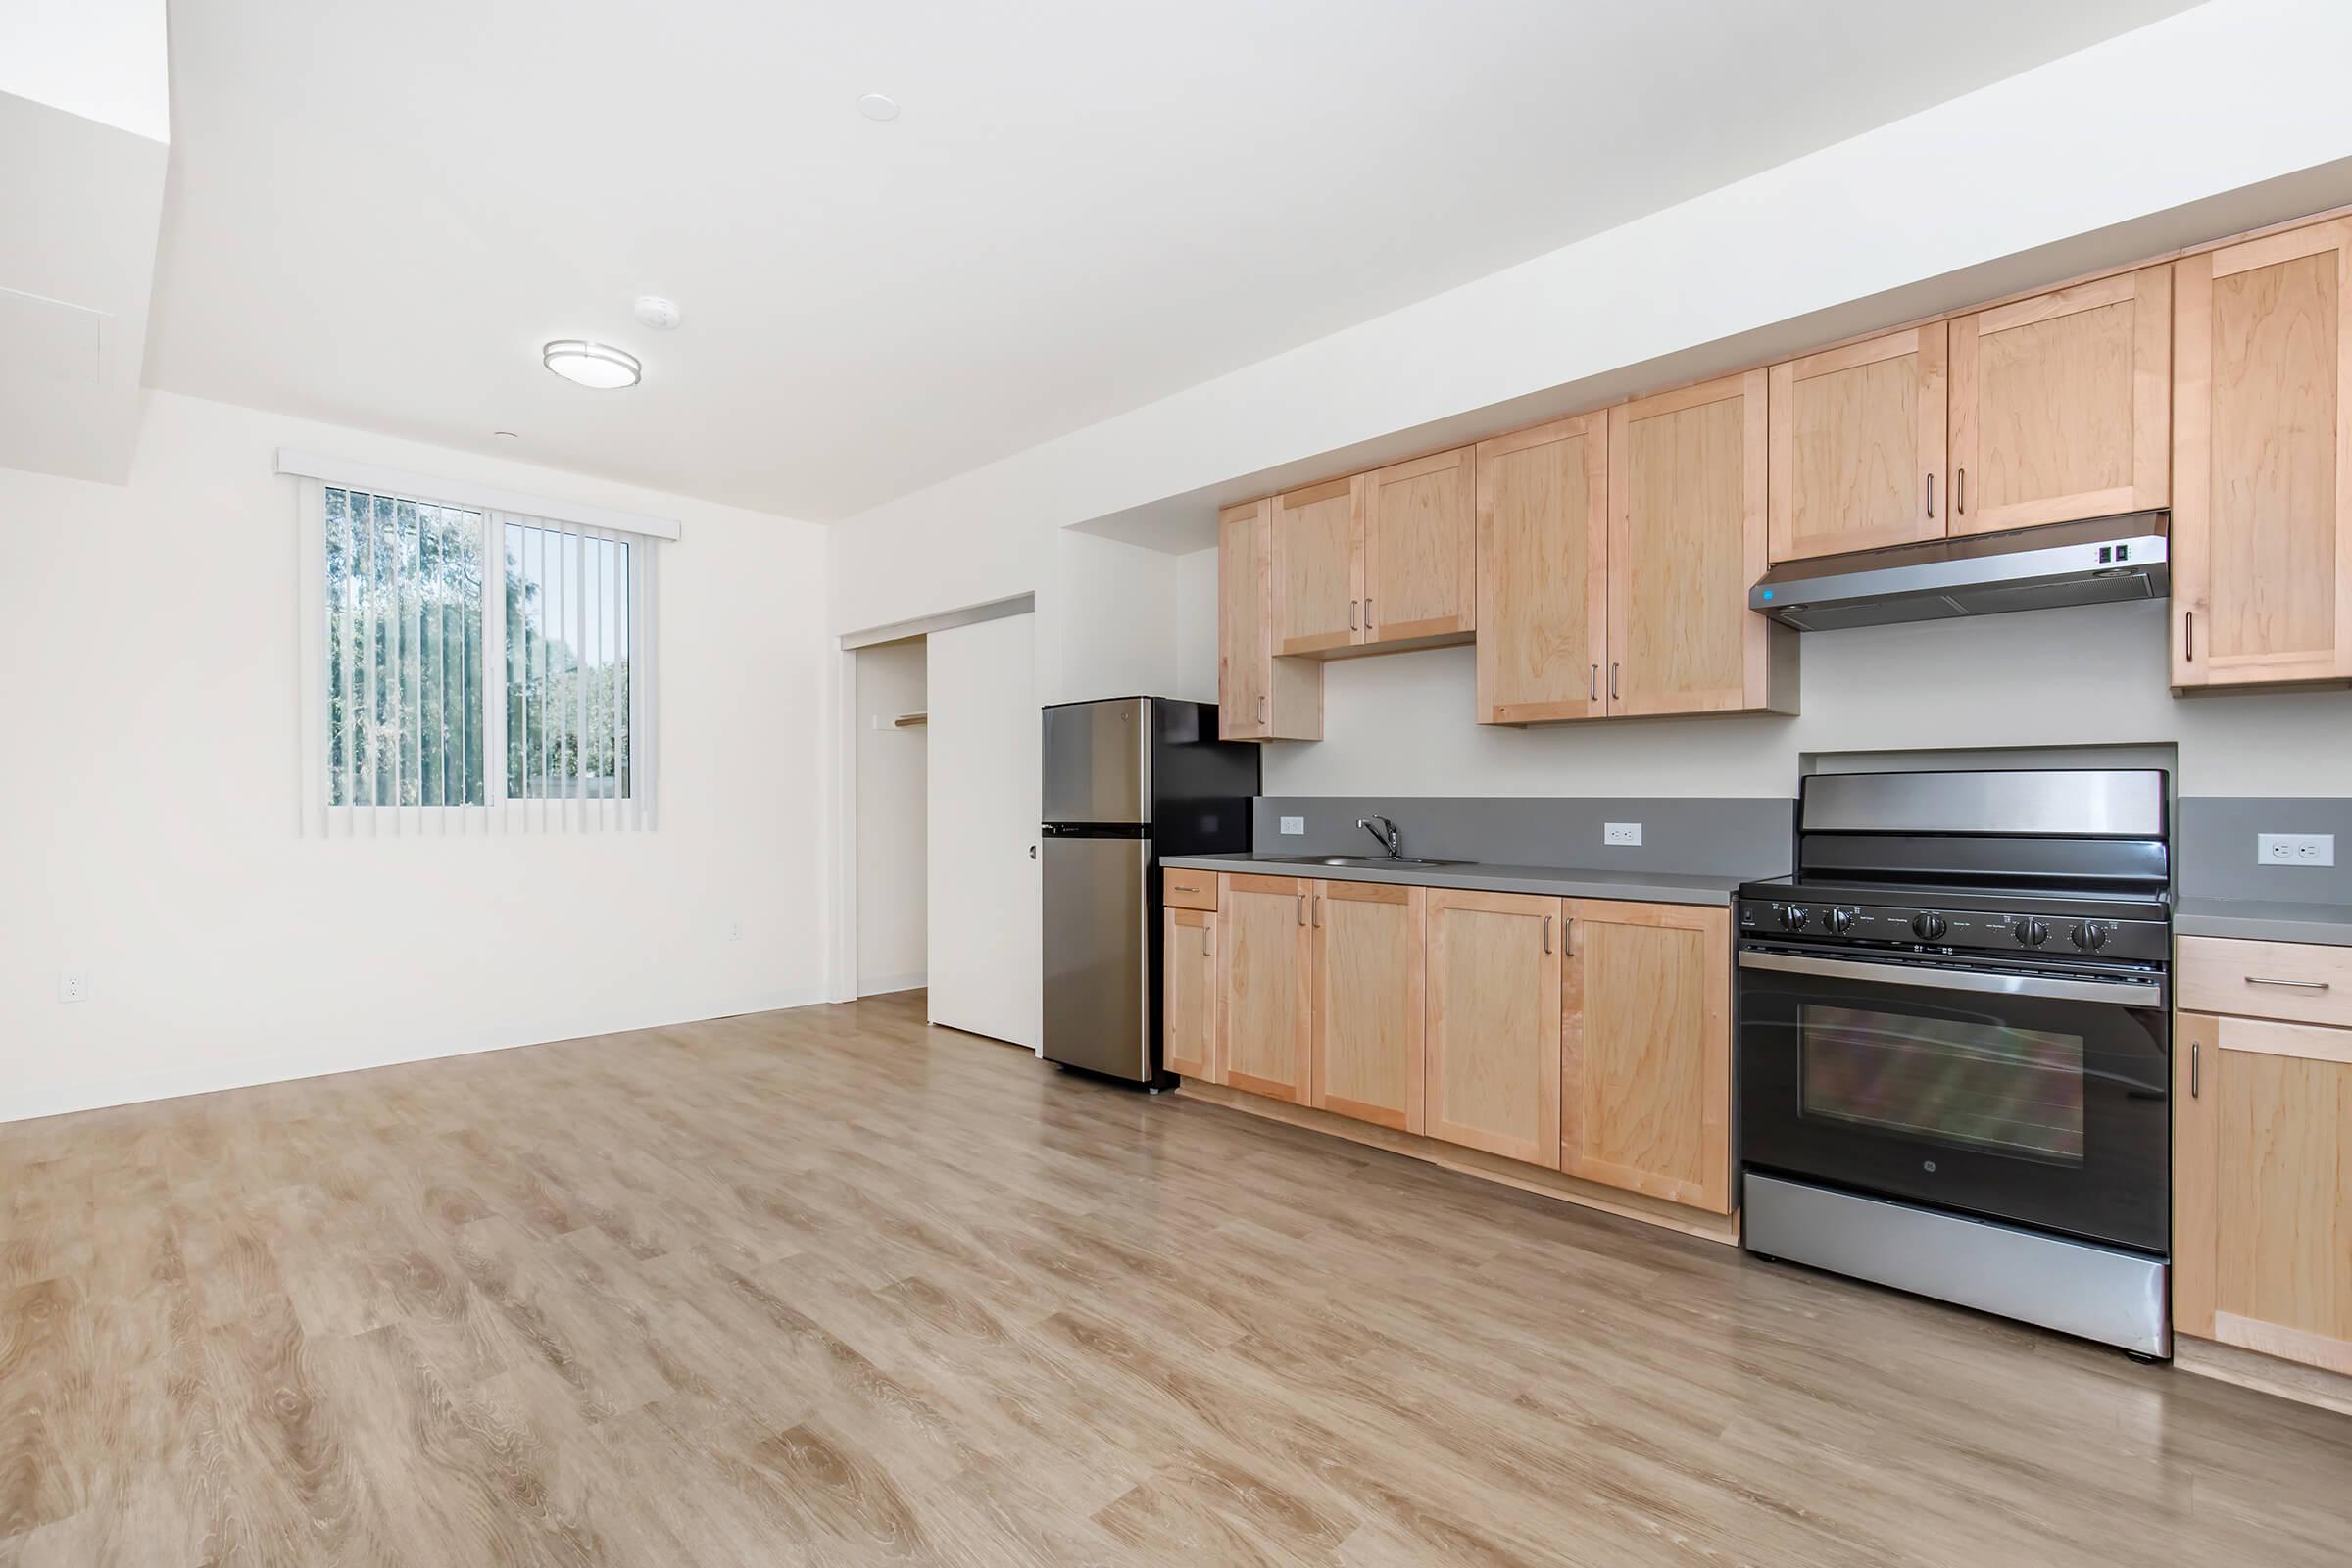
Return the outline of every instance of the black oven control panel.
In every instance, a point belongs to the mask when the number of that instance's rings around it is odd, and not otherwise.
[[[2170,925],[2164,920],[2119,918],[2051,910],[1991,910],[1903,906],[1875,906],[1807,899],[1741,897],[1737,909],[1740,934],[1788,940],[1813,939],[1834,946],[1931,952],[1980,951],[2167,961],[2170,956]]]

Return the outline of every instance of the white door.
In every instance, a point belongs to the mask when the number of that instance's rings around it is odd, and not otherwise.
[[[932,1022],[1035,1048],[1041,1040],[1042,952],[1039,861],[1033,857],[1041,817],[1041,712],[1036,697],[1032,613],[1024,613],[931,634],[928,653],[928,842],[929,1014]]]

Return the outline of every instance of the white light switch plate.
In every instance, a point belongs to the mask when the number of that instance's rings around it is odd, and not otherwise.
[[[1640,846],[1642,842],[1642,824],[1638,822],[1627,823],[1611,822],[1604,824],[1604,844],[1612,846]]]
[[[2266,865],[2287,865],[2313,867],[2332,866],[2334,862],[2333,834],[2258,834],[2258,863]]]
[[[1286,816],[1280,817],[1280,832],[1285,835],[1302,835],[1305,829],[1303,816]]]

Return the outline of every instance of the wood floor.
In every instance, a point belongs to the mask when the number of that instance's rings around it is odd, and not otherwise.
[[[919,994],[440,1061],[0,1128],[8,1214],[0,1273],[0,1565],[773,1564],[1801,1564],[1805,1565],[2343,1564],[2352,1558],[2352,1420],[1976,1316],[1826,1278],[1206,1106],[1064,1078],[1017,1050],[922,1026]]]

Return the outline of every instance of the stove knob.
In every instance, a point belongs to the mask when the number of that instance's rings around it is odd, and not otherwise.
[[[1946,933],[1947,923],[1944,916],[1936,911],[1922,911],[1912,918],[1911,929],[1922,942],[1936,942]]]
[[[2095,952],[2104,947],[2114,934],[2115,929],[2111,924],[2095,921],[2082,921],[2075,924],[2070,930],[2070,939],[2077,948],[2084,951]]]
[[[1790,904],[1780,910],[1782,922],[1785,928],[1791,931],[1801,930],[1808,922],[1809,912],[1802,905]]]
[[[1848,906],[1834,906],[1826,912],[1824,922],[1827,929],[1833,935],[1843,936],[1850,932],[1856,922],[1858,909]]]
[[[2039,946],[2045,942],[2050,934],[2048,924],[2041,919],[2030,917],[2019,917],[2012,923],[2012,931],[2018,943],[2022,946],[2031,948]]]

